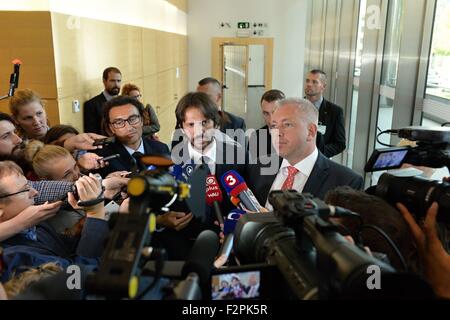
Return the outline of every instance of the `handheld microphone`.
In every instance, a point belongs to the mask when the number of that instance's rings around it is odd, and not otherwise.
[[[258,201],[250,189],[249,189],[244,180],[236,171],[230,170],[223,175],[221,179],[222,184],[227,192],[230,196],[238,198],[246,209],[250,211],[259,212],[262,208]]]
[[[208,206],[213,206],[216,218],[220,225],[224,226],[224,222],[222,214],[220,209],[219,204],[223,199],[221,190],[217,180],[215,176],[211,174],[207,176],[206,181],[206,202]],[[222,230],[223,232],[223,226],[222,228],[221,226]]]
[[[14,64],[14,70],[10,77],[10,86],[8,94],[9,97],[12,97],[14,94],[16,88],[18,88],[19,78],[19,72],[20,66],[22,63],[19,59],[15,59],[11,62]]]
[[[182,276],[185,280],[179,284],[178,288],[185,288],[182,290],[178,290],[178,292],[185,292],[189,293],[189,296],[181,296],[177,294],[177,298],[188,300],[193,298],[191,297],[198,297],[198,294],[194,294],[200,290],[204,291],[206,298],[209,287],[208,283],[213,266],[214,261],[219,248],[219,240],[217,235],[211,230],[205,230],[199,234],[182,269]],[[186,287],[190,288],[192,289],[187,289]]]
[[[170,173],[174,176],[176,180],[184,182],[187,182],[190,177],[191,177],[193,173],[196,168],[196,164],[191,163],[187,163],[187,164],[180,165],[176,165],[172,166]]]
[[[227,234],[233,233],[238,220],[239,220],[242,215],[246,214],[247,213],[243,210],[237,208],[235,209],[234,209],[229,213],[225,219],[224,226],[224,235],[229,235]]]

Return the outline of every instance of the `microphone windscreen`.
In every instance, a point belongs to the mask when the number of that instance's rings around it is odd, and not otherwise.
[[[217,180],[215,176],[213,175],[209,175],[206,179],[206,203],[210,206],[212,206],[215,201],[220,202],[222,202],[223,199],[221,190]]]
[[[183,267],[182,272],[182,277],[185,278],[188,274],[192,272],[196,273],[199,277],[200,283],[202,285],[206,285],[209,279],[215,258],[219,248],[219,239],[217,235],[213,231],[209,230],[205,230],[199,234]]]
[[[243,178],[234,170],[230,170],[222,175],[221,180],[221,182],[227,193],[227,194],[231,195],[236,196],[236,188],[242,189],[242,188],[246,189],[247,187]]]

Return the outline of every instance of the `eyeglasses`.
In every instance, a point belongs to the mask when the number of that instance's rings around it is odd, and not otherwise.
[[[129,125],[135,125],[139,123],[140,119],[140,115],[133,115],[126,119],[120,119],[116,120],[113,122],[111,122],[111,124],[115,129],[119,129],[125,127],[125,122],[128,122]]]
[[[26,192],[28,192],[32,189],[31,188],[27,183],[26,188],[26,189],[13,193],[4,195],[1,195],[0,198],[1,199],[15,195]]]

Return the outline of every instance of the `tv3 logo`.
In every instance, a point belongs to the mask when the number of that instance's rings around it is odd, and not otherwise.
[[[227,186],[232,187],[236,184],[238,180],[236,178],[233,174],[231,174],[227,175],[224,179],[224,180],[227,185]]]

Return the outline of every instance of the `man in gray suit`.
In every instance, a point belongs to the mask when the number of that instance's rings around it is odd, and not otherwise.
[[[363,188],[363,180],[361,176],[349,169],[328,159],[316,148],[316,138],[318,127],[318,111],[310,101],[303,99],[285,99],[278,102],[279,106],[273,114],[270,127],[274,147],[278,155],[272,155],[270,161],[266,159],[260,159],[257,164],[249,165],[246,174],[249,188],[254,192],[260,204],[272,210],[267,200],[270,191],[277,190],[294,189],[302,193],[310,193],[315,196],[323,199],[327,191],[340,186],[346,185],[359,190]]]

